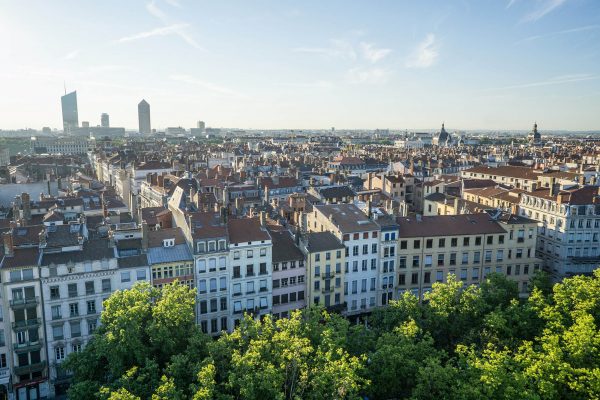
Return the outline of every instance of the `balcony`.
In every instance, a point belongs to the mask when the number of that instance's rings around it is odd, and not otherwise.
[[[322,279],[333,279],[335,277],[335,273],[334,272],[331,272],[327,273],[323,273],[321,276]]]
[[[322,293],[324,294],[329,293],[333,293],[335,288],[332,286],[328,288],[324,287],[321,290]]]
[[[39,298],[37,296],[35,297],[28,298],[14,299],[10,300],[10,306],[14,308],[20,308],[28,306],[26,305],[36,304],[39,302]]]
[[[31,364],[23,366],[16,366],[14,369],[14,373],[17,375],[23,375],[31,373],[36,372],[42,371],[46,366],[46,362],[45,361],[41,361],[41,362]]]
[[[13,325],[13,329],[28,328],[35,327],[40,325],[41,321],[38,317],[33,319],[23,320],[13,322],[12,327]]]
[[[18,353],[21,352],[27,352],[31,351],[40,350],[43,344],[41,339],[37,341],[29,341],[25,343],[16,343],[13,345],[14,351]]]

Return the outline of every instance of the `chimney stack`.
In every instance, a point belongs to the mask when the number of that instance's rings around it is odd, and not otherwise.
[[[144,219],[141,224],[142,226],[142,250],[147,253],[149,243],[149,239],[148,234],[149,228],[147,223]]]
[[[3,234],[4,252],[5,256],[10,257],[14,256],[13,241],[12,233],[10,232],[6,232]]]
[[[260,213],[260,223],[261,227],[265,228],[266,226],[266,212],[262,211]]]
[[[31,212],[30,195],[27,193],[22,193],[21,198],[22,202],[23,214],[23,218],[26,222],[31,220]]]

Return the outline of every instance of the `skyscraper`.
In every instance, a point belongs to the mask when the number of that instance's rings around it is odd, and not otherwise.
[[[77,97],[76,90],[61,97],[62,112],[64,133],[71,134],[73,129],[79,126],[78,122],[78,118]]]
[[[144,99],[138,105],[139,132],[143,134],[151,134],[150,109],[150,105]]]
[[[110,127],[109,119],[109,115],[106,113],[102,113],[101,116],[101,127]]]

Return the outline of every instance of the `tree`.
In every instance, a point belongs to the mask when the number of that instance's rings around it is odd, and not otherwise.
[[[200,362],[207,356],[207,337],[200,332],[194,321],[195,291],[186,286],[175,283],[166,286],[161,290],[155,289],[147,283],[137,283],[132,289],[114,292],[104,303],[104,310],[101,316],[101,324],[94,336],[82,352],[71,354],[65,362],[64,367],[74,372],[74,383],[69,391],[69,398],[76,399],[90,398],[90,394],[102,386],[111,394],[122,395],[118,390],[123,389],[134,396],[146,399],[151,397],[155,390],[167,384],[161,381],[162,375],[168,374],[168,383],[174,383],[182,396],[192,396],[191,386],[196,380],[196,375],[201,367]]]
[[[236,331],[220,338],[217,345],[211,348],[211,354],[217,365],[215,371],[223,371],[220,379],[227,379],[226,383],[220,386],[222,390],[237,398],[252,399],[343,399],[356,398],[365,381],[359,375],[363,363],[359,358],[349,355],[343,347],[339,346],[340,338],[345,336],[344,324],[339,324],[337,317],[333,318],[320,308],[316,319],[315,311],[293,312],[290,318],[274,321],[267,314],[261,322],[246,316]]]

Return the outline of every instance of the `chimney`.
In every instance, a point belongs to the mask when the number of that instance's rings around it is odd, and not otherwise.
[[[458,197],[455,197],[454,200],[453,204],[454,210],[455,215],[459,215],[459,201]]]
[[[10,232],[6,232],[3,234],[4,252],[5,256],[10,257],[14,256],[13,241],[12,233]]]
[[[549,194],[551,197],[556,195],[556,179],[554,176],[551,180],[549,192]]]
[[[372,203],[370,199],[367,202],[367,213],[368,219],[372,219]]]
[[[22,201],[23,214],[23,218],[26,222],[31,220],[31,212],[30,195],[27,193],[22,193],[21,197]]]
[[[585,175],[582,172],[581,175],[580,175],[578,180],[580,185],[583,186],[585,185],[586,181]]]
[[[147,253],[149,240],[148,234],[148,230],[149,230],[147,222],[143,220],[141,225],[142,231],[142,250]]]
[[[164,176],[162,175],[158,175],[157,178],[157,186],[160,187],[164,187]]]
[[[260,223],[261,227],[265,228],[266,226],[266,213],[263,211],[261,211],[260,214]]]

